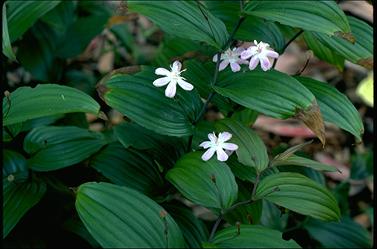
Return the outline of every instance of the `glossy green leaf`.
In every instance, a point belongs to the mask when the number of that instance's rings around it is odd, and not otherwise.
[[[258,199],[262,198],[276,204],[301,214],[310,216],[319,219],[327,221],[335,220],[339,220],[340,216],[339,208],[336,200],[332,194],[324,187],[310,179],[300,174],[294,173],[280,173],[276,174],[270,175],[261,180],[256,191],[256,198]]]
[[[220,248],[301,248],[295,241],[291,240],[287,241],[282,238],[282,233],[278,231],[274,230],[258,225],[241,225],[238,233],[238,228],[234,226],[226,228],[216,233],[214,240],[211,242]]]
[[[351,30],[345,14],[334,1],[298,1],[290,0],[278,1],[258,0],[249,2],[245,7],[245,13],[283,24],[304,29],[305,30],[320,32],[330,35],[337,35],[348,39],[352,42],[353,38],[351,34],[350,35]]]
[[[104,79],[104,83],[98,86],[98,91],[107,104],[125,115],[140,125],[155,132],[166,135],[175,136],[186,136],[192,134],[193,128],[192,122],[198,114],[202,106],[201,101],[195,89],[189,92],[181,89],[177,86],[177,94],[174,99],[167,98],[164,94],[164,89],[153,86],[153,81],[158,78],[154,73],[154,69],[150,67],[141,67],[142,71],[133,75],[119,74],[115,74],[109,79]]]
[[[111,143],[102,150],[90,161],[90,165],[115,184],[129,187],[144,193],[149,194],[153,193],[157,189],[162,187],[163,183],[162,179],[159,173],[157,165],[154,163],[152,158],[150,158],[142,153],[133,149],[126,149],[119,143]]]
[[[224,209],[230,207],[237,198],[237,192],[238,188],[234,176],[228,166],[224,163],[219,161],[214,157],[208,161],[204,161],[200,158],[203,152],[192,152],[179,159],[173,169],[169,170],[165,178],[172,183],[179,191],[185,197],[195,203],[206,207],[218,209]]]
[[[171,2],[167,5],[165,2],[157,1],[133,1],[128,1],[128,7],[130,11],[137,12],[147,17],[151,20],[167,33],[183,38],[199,41],[202,41],[219,49],[225,45],[228,37],[228,34],[225,26],[223,22],[214,16],[207,10],[206,6],[199,2],[183,1],[175,1]]]
[[[336,167],[318,162],[307,158],[294,155],[293,155],[288,158],[283,160],[274,160],[270,163],[272,167],[277,166],[284,166],[288,165],[301,166],[307,167],[320,171],[325,171],[334,172],[339,171]]]
[[[344,65],[345,59],[335,50],[333,50],[329,48],[320,42],[311,32],[305,31],[304,34],[304,39],[310,50],[312,50],[316,57],[331,64],[335,65],[338,69],[342,71],[344,67]]]
[[[261,139],[252,129],[247,127],[236,121],[231,119],[225,119],[216,123],[216,128],[218,132],[222,132],[226,131],[231,133],[232,137],[229,142],[237,144],[238,148],[236,152],[239,162],[248,166],[254,167],[258,172],[260,172],[267,168],[269,160],[267,153],[266,147]]]
[[[4,142],[8,142],[11,141],[22,131],[23,123],[17,123],[7,126],[3,126],[3,138],[2,138]]]
[[[3,54],[7,56],[10,60],[16,60],[16,57],[13,51],[10,40],[8,30],[8,24],[6,12],[6,3],[4,2],[2,6],[2,38],[3,36],[2,45],[2,50]]]
[[[362,226],[351,219],[347,217],[346,218],[342,218],[340,222],[324,222],[317,220],[312,219],[303,226],[309,233],[312,237],[321,243],[324,248],[372,248],[372,242],[368,231]]]
[[[3,125],[9,125],[25,121],[36,118],[57,114],[76,112],[84,112],[98,114],[100,107],[98,103],[94,99],[82,92],[73,88],[54,84],[45,84],[41,85],[37,85],[35,88],[27,87],[19,87],[14,92],[10,93],[9,100],[5,97],[3,99]]]
[[[213,88],[221,95],[229,98],[239,104],[270,116],[283,119],[294,116],[298,110],[304,110],[310,107],[315,99],[312,93],[292,77],[280,72],[272,70],[265,72],[257,70],[233,74],[219,82],[217,86]]]
[[[60,127],[56,126],[48,126],[44,127],[39,127],[31,130],[25,138],[23,147],[26,152],[32,155],[28,162],[30,168],[37,171],[50,171],[73,165],[86,159],[104,146],[107,142],[103,134],[89,131],[88,130],[72,126],[64,126]]]
[[[39,202],[46,190],[46,187],[44,183],[26,181],[28,177],[28,170],[25,158],[20,154],[16,152],[8,150],[4,150],[3,153],[3,215],[3,238],[5,238],[29,209]]]
[[[8,22],[8,27],[9,35],[11,42],[16,40],[26,32],[37,20],[56,6],[62,1],[7,1],[8,6],[9,8],[7,12]]]
[[[313,34],[322,44],[326,46],[330,49],[335,51],[346,59],[352,62],[360,65],[365,67],[369,69],[373,69],[373,29],[370,25],[363,21],[359,19],[353,17],[347,16],[348,20],[351,27],[352,33],[356,37],[356,42],[353,44],[348,42],[343,39],[336,37],[330,37],[325,34],[319,33],[314,32]]]
[[[177,202],[178,203],[168,203],[164,205],[164,206],[171,215],[176,222],[180,228],[182,232],[186,242],[189,248],[200,248],[202,243],[208,240],[209,233],[204,223],[194,215],[193,211],[189,208]]]
[[[209,134],[215,131],[215,124],[214,122],[210,122],[206,120],[201,120],[195,125],[195,129],[193,135],[192,148],[195,150],[203,148],[199,146],[203,141],[207,141],[208,139],[208,134]]]
[[[90,182],[80,185],[77,191],[75,206],[80,218],[90,233],[98,242],[104,248],[125,248],[129,247],[140,248],[149,248],[153,247],[162,248],[182,248],[184,245],[184,240],[181,232],[178,226],[170,215],[160,206],[154,201],[137,191],[129,188],[106,183],[98,183]]]
[[[322,114],[325,121],[332,123],[349,132],[355,136],[357,140],[361,140],[361,137],[364,132],[364,128],[360,115],[349,99],[345,95],[340,92],[334,87],[330,85],[310,78],[304,77],[295,77],[299,81],[314,94],[316,98]]]

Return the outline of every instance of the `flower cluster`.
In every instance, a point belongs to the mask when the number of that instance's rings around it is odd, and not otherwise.
[[[229,49],[223,53],[222,53],[220,58],[221,62],[219,66],[219,71],[223,70],[230,64],[232,72],[240,71],[241,67],[239,66],[242,64],[249,64],[249,69],[254,70],[260,62],[262,70],[266,71],[272,68],[272,64],[269,59],[269,57],[274,58],[278,58],[279,54],[270,48],[269,44],[262,42],[258,42],[254,39],[254,44],[248,48],[246,50],[240,47],[238,48],[233,48],[233,50]],[[214,62],[217,62],[217,55],[215,55],[213,59]],[[250,61],[246,60],[250,58]]]
[[[258,42],[254,40],[254,45],[253,45],[246,49],[240,47],[238,48],[228,49],[218,57],[218,55],[213,56],[213,62],[217,63],[220,58],[219,67],[219,71],[224,70],[229,64],[232,72],[237,72],[241,70],[241,64],[249,64],[249,69],[254,70],[260,62],[262,70],[267,71],[273,66],[268,57],[278,59],[279,54],[270,48],[269,44],[262,42]],[[181,70],[182,64],[178,61],[174,61],[169,70],[164,68],[157,68],[154,74],[164,76],[155,80],[152,84],[157,87],[167,86],[165,90],[165,96],[172,99],[175,95],[177,90],[177,83],[183,90],[190,91],[194,88],[192,84],[188,82],[180,74],[187,69]],[[213,133],[208,134],[209,141],[202,142],[200,146],[208,150],[202,155],[202,159],[205,161],[209,160],[216,152],[218,161],[226,161],[232,152],[238,149],[238,145],[231,143],[225,141],[231,140],[232,134],[228,132],[220,132],[218,137]]]

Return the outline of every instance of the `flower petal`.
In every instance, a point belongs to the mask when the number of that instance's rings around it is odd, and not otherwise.
[[[235,52],[238,56],[239,55],[244,51],[245,51],[245,48],[241,47],[236,47],[238,48],[232,50],[234,50],[234,54]]]
[[[240,71],[241,68],[239,64],[235,63],[230,63],[231,69],[233,72],[237,72]]]
[[[217,62],[217,54],[214,55],[212,60],[214,61],[212,62]]]
[[[218,140],[223,142],[227,141],[232,138],[232,134],[228,132],[220,132],[218,138]]]
[[[214,143],[218,142],[217,141],[217,138],[215,134],[216,133],[209,133],[208,136],[209,140]]]
[[[216,150],[217,149],[211,148],[209,149],[203,154],[201,158],[203,159],[201,160],[207,161],[213,156]]]
[[[280,55],[276,52],[271,50],[265,50],[264,54],[269,57],[274,58],[278,58],[279,56]]]
[[[203,141],[205,142],[202,142],[199,146],[204,148],[205,149],[209,148],[210,146],[211,148],[212,142],[208,141]]]
[[[182,64],[178,61],[174,61],[172,66],[172,70],[176,72],[179,72],[181,70]]]
[[[223,143],[223,147],[222,145],[223,149],[225,149],[231,151],[237,150],[238,149],[238,145],[231,143]]]
[[[165,96],[171,98],[173,98],[175,96],[176,92],[176,81],[171,81],[168,85],[166,89],[165,90]]]
[[[259,59],[260,59],[261,67],[264,70],[262,71],[266,71],[269,70],[272,66],[271,62],[269,60],[266,56],[260,56]]]
[[[249,64],[249,68],[250,70],[254,70],[257,66],[259,63],[259,57],[257,56],[253,56],[250,60]]]
[[[248,48],[248,49],[242,52],[241,51],[240,57],[241,55],[241,59],[247,59],[254,55],[254,53],[251,48]]]
[[[228,60],[224,60],[220,63],[219,67],[219,71],[222,71],[223,70],[228,66],[229,62]]]
[[[170,82],[170,78],[168,77],[161,77],[163,78],[156,79],[153,83],[154,86],[159,87],[163,86],[169,83]]]
[[[178,85],[183,89],[187,91],[191,91],[194,87],[193,85],[181,79],[178,79]]]
[[[245,65],[249,64],[249,61],[248,60],[240,59],[236,62],[239,64],[245,64]]]
[[[221,161],[226,161],[228,158],[228,156],[222,148],[219,148],[216,150],[217,158],[220,162]]]
[[[155,74],[159,75],[163,75],[165,76],[170,74],[170,71],[164,68],[158,68],[155,70]]]

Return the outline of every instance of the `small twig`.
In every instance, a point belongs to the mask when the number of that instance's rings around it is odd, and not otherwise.
[[[311,56],[310,54],[306,61],[302,69],[295,74],[293,75],[296,76],[300,76],[304,71],[308,65],[310,61],[311,57]]]
[[[284,46],[283,49],[282,49],[280,54],[283,54],[288,46],[299,36],[305,31],[303,30],[301,30],[293,36]],[[277,62],[278,59],[275,59],[275,60],[272,67],[275,68],[275,66]]]

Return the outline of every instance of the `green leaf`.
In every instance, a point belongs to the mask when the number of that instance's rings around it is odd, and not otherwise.
[[[343,39],[336,37],[330,37],[325,34],[319,33],[314,32],[313,35],[325,46],[334,51],[353,63],[358,64],[369,69],[373,69],[373,28],[365,22],[359,19],[353,17],[347,16],[352,32],[356,39],[356,42],[353,44],[348,42]]]
[[[260,220],[261,225],[262,225],[269,228],[283,232],[287,225],[288,221],[288,213],[282,213],[282,212],[277,206],[270,202],[265,200],[261,200],[262,202],[262,214]]]
[[[228,166],[224,163],[213,158],[208,161],[203,161],[201,158],[202,152],[192,152],[179,159],[173,169],[169,170],[165,178],[172,183],[182,194],[185,197],[195,203],[206,207],[218,209],[225,209],[231,206],[237,197],[237,192],[238,188],[234,176]]]
[[[103,84],[98,85],[97,89],[102,97],[108,105],[122,113],[140,125],[155,132],[165,135],[176,136],[187,136],[192,134],[193,130],[192,122],[198,114],[202,106],[201,100],[195,90],[188,92],[178,87],[177,94],[173,99],[167,98],[164,94],[164,89],[153,86],[153,81],[157,78],[152,67],[141,67],[142,71],[133,75],[120,74],[116,74],[107,79],[105,78]]]
[[[64,222],[63,227],[64,229],[74,233],[81,237],[82,238],[89,243],[92,247],[93,248],[98,248],[100,247],[98,243],[91,235],[87,230],[81,220],[80,220],[76,218],[70,218]]]
[[[293,155],[288,158],[283,160],[273,160],[271,163],[271,167],[280,166],[292,165],[297,166],[302,166],[311,168],[320,171],[325,171],[334,172],[339,171],[336,167],[318,162],[307,158],[294,155]]]
[[[183,38],[199,41],[202,41],[219,49],[225,45],[228,38],[228,34],[225,26],[223,22],[211,14],[203,4],[199,2],[179,1],[170,2],[168,5],[164,2],[158,1],[128,1],[128,7],[130,11],[137,12],[147,17],[167,33]]]
[[[340,216],[339,208],[336,200],[332,194],[324,187],[310,179],[300,174],[294,173],[279,173],[277,174],[269,175],[262,179],[259,184],[256,191],[256,198],[259,199],[263,198],[276,204],[301,214],[311,216],[311,217],[327,221],[335,220],[339,220]]]
[[[360,225],[349,218],[345,217],[339,222],[323,222],[318,220],[310,219],[310,221],[306,223],[304,227],[309,233],[312,237],[320,242],[324,248],[372,248],[372,242],[368,231]]]
[[[163,182],[158,170],[157,166],[153,161],[153,159],[133,149],[126,149],[119,143],[111,143],[102,150],[90,161],[90,165],[115,184],[129,187],[149,195],[163,186]]]
[[[250,127],[254,124],[258,117],[259,113],[253,110],[248,108],[244,108],[243,110],[234,112],[234,114],[230,118],[238,121],[244,125]]]
[[[322,114],[325,121],[332,123],[349,132],[355,136],[358,141],[361,141],[361,137],[364,132],[364,128],[360,115],[349,99],[345,95],[340,92],[334,87],[330,85],[310,78],[304,77],[295,77],[299,81],[315,95]]]
[[[175,162],[182,154],[186,152],[187,144],[185,140],[175,137],[166,136],[155,133],[133,122],[125,122],[118,125],[113,128],[114,134],[120,143],[126,148],[132,147],[136,149],[143,150],[148,153],[159,163],[163,166],[170,167],[174,166]]]
[[[94,99],[82,92],[73,88],[54,84],[44,84],[42,85],[38,85],[34,88],[28,87],[20,87],[10,94],[8,102],[7,97],[3,97],[3,126],[5,126],[25,121],[36,118],[57,114],[77,112],[84,112],[98,114],[100,107],[98,103]]]
[[[7,1],[8,6],[9,8],[7,12],[9,32],[9,36],[11,41],[12,42],[16,40],[26,32],[37,20],[56,6],[62,1],[21,1],[23,2],[15,1]]]
[[[207,241],[209,236],[208,231],[204,223],[194,215],[193,211],[189,208],[177,202],[178,203],[168,203],[164,205],[167,210],[172,216],[180,228],[182,232],[186,242],[189,248],[201,248],[201,243]]]
[[[19,153],[17,152],[5,149],[3,152],[3,166],[4,164],[3,171],[3,186],[4,188],[4,184],[11,184],[12,182],[21,183],[26,181],[29,175],[28,170],[26,159]]]
[[[106,22],[109,16],[105,14],[101,15],[95,15],[84,17],[79,17],[73,24],[69,26],[66,32],[64,39],[61,40],[55,55],[60,58],[68,58],[76,56],[83,52],[93,38],[104,30]]]
[[[52,124],[58,120],[64,117],[64,114],[53,114],[55,115],[46,116],[38,118],[28,120],[22,123],[22,131],[28,131],[34,128],[42,126],[46,126]],[[19,122],[18,124],[20,124]]]
[[[337,5],[334,1],[291,1],[293,0],[275,1],[259,0],[249,2],[245,7],[245,13],[255,16],[278,22],[289,26],[301,28],[305,30],[320,32],[330,35],[334,35],[342,37],[351,41],[355,41],[351,33],[350,26],[344,13]]]
[[[315,55],[320,59],[336,66],[339,70],[343,71],[344,65],[344,57],[343,57],[335,50],[333,50],[324,45],[310,32],[306,31],[305,33],[304,31],[304,39],[310,50],[312,50]]]
[[[86,159],[104,146],[107,142],[102,134],[89,131],[85,129],[79,128],[72,126],[65,126],[61,127],[53,126],[47,126],[45,127],[38,127],[29,132],[24,141],[24,150],[33,156],[28,161],[29,167],[34,170],[39,171],[50,171],[73,165]]]
[[[17,57],[24,68],[32,74],[33,78],[39,81],[50,82],[55,82],[60,80],[63,72],[64,61],[55,58],[55,53],[61,34],[56,30],[55,30],[47,24],[43,22],[37,22],[25,36],[23,41],[28,41],[18,43]]]
[[[236,152],[239,162],[245,165],[250,166],[255,168],[257,172],[260,172],[267,168],[269,160],[266,148],[263,142],[259,137],[252,129],[245,126],[238,122],[231,119],[225,119],[216,123],[216,128],[218,132],[222,132],[226,131],[232,133],[232,138],[228,142],[234,143],[238,145],[238,149]]]
[[[7,56],[10,60],[16,60],[16,57],[12,49],[8,31],[8,24],[6,12],[6,2],[4,2],[2,8],[2,35],[3,39],[2,44],[2,50],[3,54]]]
[[[28,177],[28,171],[25,158],[20,154],[14,151],[4,150],[3,155],[3,207],[3,238],[5,238],[29,209],[39,202],[46,190],[46,187],[44,183],[26,181]]]
[[[158,247],[161,248],[182,248],[184,245],[184,240],[181,232],[178,226],[170,215],[160,206],[154,201],[137,191],[126,187],[122,187],[107,183],[98,183],[91,182],[80,185],[77,191],[75,206],[80,218],[90,233],[98,242],[104,248],[123,248],[127,247],[142,248]]]
[[[250,71],[233,74],[221,80],[214,89],[220,94],[231,99],[237,103],[246,107],[273,117],[284,119],[294,116],[298,110],[305,110],[310,108],[315,98],[312,93],[292,77],[280,72],[272,70],[265,72],[258,70]]]
[[[301,248],[295,241],[291,240],[287,241],[282,238],[282,233],[278,231],[274,230],[258,225],[240,225],[239,231],[238,233],[238,228],[234,226],[226,228],[216,233],[215,237],[212,243],[221,248],[282,248]]]
[[[3,126],[3,141],[6,142],[12,141],[18,134],[22,131],[23,123],[18,123],[7,126]]]
[[[256,169],[253,167],[249,167],[239,162],[238,161],[235,156],[231,156],[227,161],[227,164],[230,168],[234,175],[238,178],[243,181],[255,182],[256,176]]]

